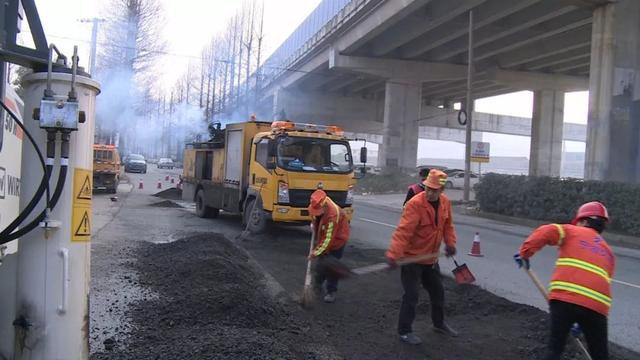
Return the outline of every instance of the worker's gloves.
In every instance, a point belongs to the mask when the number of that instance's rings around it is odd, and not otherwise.
[[[579,337],[582,333],[580,326],[576,323],[575,322],[570,330],[572,336],[575,337]]]
[[[451,246],[446,246],[445,249],[445,253],[446,257],[451,257],[455,255],[456,255],[457,251],[455,247]]]
[[[386,259],[389,269],[394,269],[398,267],[398,265],[394,258],[387,257]]]
[[[518,266],[518,268],[522,268],[524,266],[526,270],[530,269],[530,263],[528,259],[525,259],[521,257],[519,253],[517,253],[513,256],[514,260]]]

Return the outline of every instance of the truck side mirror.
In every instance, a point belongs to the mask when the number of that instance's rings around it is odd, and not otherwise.
[[[367,148],[365,147],[361,147],[360,152],[360,162],[363,163],[367,163]]]

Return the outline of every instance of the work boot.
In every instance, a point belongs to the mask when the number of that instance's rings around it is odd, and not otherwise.
[[[413,345],[418,345],[422,343],[422,341],[418,336],[413,333],[409,333],[401,335],[400,336],[400,340],[404,342]]]
[[[335,302],[336,299],[335,292],[330,292],[325,295],[324,300],[325,303],[331,303]]]
[[[445,323],[444,323],[440,326],[435,326],[433,327],[434,331],[441,334],[448,335],[453,337],[457,337],[458,336],[458,332]]]

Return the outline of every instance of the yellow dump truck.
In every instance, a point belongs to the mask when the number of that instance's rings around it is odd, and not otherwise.
[[[278,222],[308,222],[310,218],[307,210],[311,193],[321,187],[351,218],[355,177],[353,159],[349,141],[338,127],[296,123],[288,121],[265,122],[251,121],[242,123],[229,124],[208,142],[187,144],[184,154],[183,169],[183,200],[195,202],[197,215],[201,217],[216,217],[220,210],[243,214],[243,224],[253,233],[263,232],[269,221]],[[366,148],[362,148],[360,160],[366,162]]]
[[[104,145],[94,144],[93,148],[94,152],[93,171],[93,190],[105,190],[110,193],[116,193],[120,178],[121,164],[118,149],[113,145]]]

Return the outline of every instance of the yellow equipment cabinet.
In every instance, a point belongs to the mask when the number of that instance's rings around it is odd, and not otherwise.
[[[101,145],[95,144],[93,147],[94,152],[93,169],[93,190],[105,190],[110,193],[116,193],[119,182],[120,176],[121,162],[117,148],[113,145]]]
[[[324,189],[331,198],[346,211],[350,219],[352,213],[354,174],[353,158],[350,146],[341,129],[334,126],[326,126],[279,121],[273,123],[253,121],[228,125],[210,142],[188,144],[184,153],[183,200],[196,202],[196,214],[202,217],[217,216],[220,210],[243,214],[243,221],[249,230],[255,233],[264,231],[268,221],[281,222],[308,222],[310,218],[307,209],[311,193],[318,188]]]

